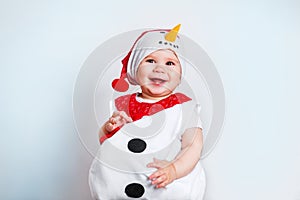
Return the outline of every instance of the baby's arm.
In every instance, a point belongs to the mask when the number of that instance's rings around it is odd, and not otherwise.
[[[106,121],[100,129],[99,132],[99,138],[100,138],[105,135],[114,130],[115,128],[123,126],[124,124],[132,122],[131,116],[130,118],[124,111],[115,111],[109,119],[110,120]]]
[[[154,167],[158,169],[158,170],[149,176],[149,179],[152,180],[152,184],[156,185],[158,188],[163,187],[174,181],[174,180],[185,176],[191,172],[199,160],[200,158],[203,143],[202,130],[201,128],[188,128],[184,133],[182,137],[182,141],[181,150],[174,160],[173,162],[169,162],[161,160],[155,159],[154,158],[154,162],[148,164],[148,167]]]
[[[200,128],[191,128],[186,130],[182,137],[182,147],[180,152],[176,158],[174,162],[174,164],[176,171],[176,178],[180,178],[184,176],[185,176],[191,172],[197,163],[200,159],[203,143],[202,129]]]

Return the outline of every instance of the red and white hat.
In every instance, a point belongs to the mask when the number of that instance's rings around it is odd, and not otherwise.
[[[180,23],[172,29],[159,29],[146,31],[141,34],[137,39],[127,55],[122,61],[123,66],[121,73],[120,78],[112,80],[112,86],[115,90],[120,92],[124,92],[128,90],[129,86],[128,81],[131,85],[138,85],[136,79],[136,75],[138,67],[141,61],[148,55],[157,50],[162,49],[170,49],[174,51],[182,65],[183,64],[180,58],[183,52],[183,48],[180,37],[178,34],[180,27]],[[124,80],[127,78],[128,82]]]

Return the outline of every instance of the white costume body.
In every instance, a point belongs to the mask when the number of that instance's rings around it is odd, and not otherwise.
[[[156,189],[148,178],[157,169],[145,167],[148,163],[153,162],[153,158],[172,161],[181,150],[181,137],[185,129],[193,127],[197,127],[202,128],[198,114],[193,113],[196,103],[192,100],[187,102],[165,109],[150,116],[145,116],[135,122],[124,125],[119,131],[102,143],[90,168],[89,183],[93,199],[100,200],[113,200],[136,199],[159,200],[202,200],[205,189],[205,174],[200,162],[198,162],[193,170],[186,176],[176,180],[171,183],[164,188]],[[132,183],[136,183],[142,185],[144,189],[143,195],[137,198],[129,197],[125,192],[125,187]],[[134,138],[139,138],[145,142],[147,146],[143,152],[139,153],[134,153],[128,149],[128,142]],[[137,97],[136,97],[137,101],[144,101]]]

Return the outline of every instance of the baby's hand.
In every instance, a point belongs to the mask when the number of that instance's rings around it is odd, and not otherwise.
[[[109,119],[105,124],[104,127],[106,131],[106,132],[110,132],[114,130],[115,128],[123,126],[124,124],[132,122],[131,116],[130,118],[124,111],[115,111]]]
[[[158,170],[149,176],[149,178],[152,182],[153,185],[156,185],[157,189],[158,188],[164,187],[172,182],[176,179],[176,169],[173,163],[165,160],[161,160],[154,158],[154,162],[148,164],[147,167],[152,168],[157,168]]]

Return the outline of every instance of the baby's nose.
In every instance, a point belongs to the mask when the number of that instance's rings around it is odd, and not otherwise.
[[[164,67],[160,65],[156,65],[156,66],[153,70],[154,72],[159,73],[165,73]]]

